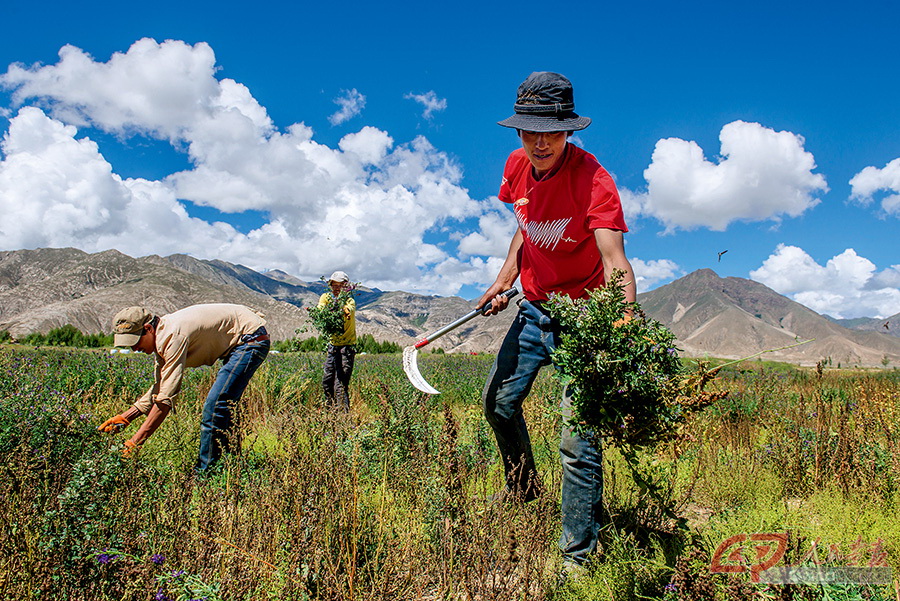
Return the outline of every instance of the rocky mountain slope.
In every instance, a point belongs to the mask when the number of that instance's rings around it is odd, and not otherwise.
[[[108,332],[112,318],[121,307],[141,304],[156,313],[164,314],[192,304],[212,302],[230,302],[248,305],[265,313],[274,339],[295,337],[295,330],[308,328],[300,337],[315,335],[308,321],[306,307],[314,306],[326,288],[323,282],[307,283],[282,272],[259,273],[243,266],[220,261],[203,261],[185,255],[151,256],[134,259],[114,250],[91,254],[69,248],[10,251],[0,252],[0,330],[8,330],[15,338],[71,324],[87,333]],[[406,346],[422,336],[443,326],[471,310],[472,303],[457,297],[424,296],[399,292],[385,293],[379,290],[361,287],[356,296],[358,307],[358,332]],[[458,352],[494,350],[513,317],[512,311],[497,317],[476,319],[431,345]]]
[[[91,254],[70,248],[0,252],[0,327],[17,337],[32,332],[45,332],[69,323],[87,333],[109,332],[114,314],[121,308],[132,305],[142,305],[154,312],[164,314],[195,303],[233,302],[247,305],[265,313],[276,337],[288,337],[306,313],[298,308],[245,288],[237,287],[225,281],[213,282],[178,268],[158,257],[132,258],[114,250]]]
[[[34,331],[43,332],[70,323],[86,333],[108,332],[113,314],[122,307],[140,304],[161,315],[198,302],[231,302],[249,305],[266,313],[274,339],[294,337],[296,329],[309,328],[300,337],[315,335],[308,323],[306,307],[313,307],[325,289],[324,282],[306,282],[280,271],[260,273],[243,266],[220,261],[199,260],[186,255],[130,257],[114,250],[91,254],[75,249],[41,249],[0,252],[0,328],[18,337]],[[737,358],[814,339],[806,344],[767,354],[763,357],[810,365],[829,357],[834,365],[900,365],[900,339],[883,327],[887,319],[862,323],[873,331],[852,330],[778,294],[760,283],[740,278],[722,278],[706,268],[642,295],[638,299],[647,314],[672,328],[685,355]],[[360,287],[357,296],[358,332],[405,346],[471,311],[474,303],[458,297],[428,296]],[[454,352],[495,352],[515,314],[514,308],[494,317],[476,318],[430,345]],[[895,316],[896,325],[900,331],[900,316]]]
[[[378,340],[390,341],[406,346],[466,314],[474,308],[474,304],[459,297],[428,296],[402,292],[385,292],[359,285],[355,294],[357,305],[357,329],[360,334],[370,333]],[[299,307],[313,307],[326,289],[325,282],[308,283],[281,271],[259,273],[242,266],[219,261],[198,260],[185,255],[174,255],[161,259],[157,257],[147,259],[167,261],[181,269],[213,282],[222,282],[237,287],[264,294]],[[473,352],[496,351],[514,315],[510,311],[495,317],[474,319],[435,342],[433,346],[456,352]],[[300,327],[308,329],[299,336],[306,337],[315,333],[305,319]]]
[[[853,330],[878,332],[896,337],[900,337],[900,313],[883,319],[869,318],[865,317],[861,318],[847,319],[834,319],[833,321],[842,326]]]
[[[667,325],[675,333],[684,352],[691,356],[711,356],[727,358],[741,358],[763,350],[776,349],[793,345],[800,341],[814,340],[806,344],[766,354],[766,358],[810,365],[829,357],[834,365],[880,365],[885,357],[893,365],[900,363],[900,339],[879,333],[849,330],[757,282],[735,277],[721,278],[710,269],[702,269],[645,294],[640,294],[638,299],[647,314]]]

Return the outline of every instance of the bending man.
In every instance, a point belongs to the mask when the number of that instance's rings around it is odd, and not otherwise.
[[[141,414],[148,416],[126,445],[126,454],[135,450],[151,436],[174,407],[174,398],[180,390],[185,368],[212,364],[222,358],[222,365],[204,403],[201,423],[199,456],[195,469],[200,472],[211,467],[228,447],[228,435],[232,426],[232,412],[253,374],[269,353],[270,342],[262,315],[242,305],[228,304],[202,304],[192,306],[161,317],[155,316],[141,306],[122,309],[114,318],[114,333],[115,345],[154,355],[156,360],[153,385],[129,410],[106,421],[98,428],[105,432],[114,432],[122,429]]]

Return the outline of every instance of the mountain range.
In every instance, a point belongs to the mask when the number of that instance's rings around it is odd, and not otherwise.
[[[71,324],[86,333],[109,332],[112,316],[122,307],[140,304],[161,315],[195,303],[230,302],[247,305],[265,313],[273,339],[315,336],[305,308],[314,306],[326,288],[325,282],[307,282],[281,271],[258,272],[246,267],[217,260],[201,260],[185,255],[130,257],[114,250],[90,254],[73,248],[55,249],[0,251],[0,328],[18,337]],[[829,358],[834,366],[900,365],[900,314],[884,319],[840,321],[825,317],[751,280],[733,277],[721,278],[712,270],[702,269],[637,297],[646,314],[668,326],[675,334],[685,356],[739,358],[774,349],[763,357],[808,365]],[[358,332],[406,346],[472,310],[474,302],[458,297],[428,296],[359,286],[356,293]],[[431,344],[451,352],[495,352],[516,313],[511,309],[496,316],[474,319]]]
[[[638,300],[646,314],[668,326],[677,337],[679,345],[685,355],[739,358],[774,349],[781,349],[765,354],[766,358],[807,365],[830,359],[832,364],[842,366],[897,364],[900,357],[900,338],[886,333],[845,327],[840,321],[827,318],[755,281],[733,277],[721,278],[710,269],[701,269],[648,293],[639,294]],[[900,322],[900,314],[888,319]]]

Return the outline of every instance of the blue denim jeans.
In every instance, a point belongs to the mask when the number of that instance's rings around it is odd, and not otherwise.
[[[205,401],[201,419],[199,456],[195,467],[195,471],[202,471],[211,467],[228,448],[228,436],[233,424],[232,413],[233,407],[240,399],[253,374],[267,356],[271,342],[267,339],[241,342],[222,358],[223,363]],[[246,335],[241,340],[248,340],[257,335],[266,333],[265,328],[261,328],[252,334]]]
[[[540,487],[522,406],[541,367],[551,364],[550,356],[559,341],[559,324],[537,306],[527,301],[522,301],[517,315],[501,346],[483,393],[483,400],[486,419],[493,429],[505,470],[507,489],[532,498]],[[588,440],[576,435],[565,422],[571,414],[570,397],[565,391],[561,405],[563,420],[560,448],[562,464],[562,532],[559,545],[565,559],[584,564],[595,550],[602,516],[602,451]]]

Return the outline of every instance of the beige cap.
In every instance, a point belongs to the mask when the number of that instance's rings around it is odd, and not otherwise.
[[[328,282],[349,282],[349,276],[345,272],[341,271],[335,271],[329,278]]]
[[[143,326],[150,321],[153,317],[151,313],[142,307],[134,306],[122,310],[117,313],[114,319],[114,345],[118,347],[131,347],[135,345],[140,338],[143,331]]]

